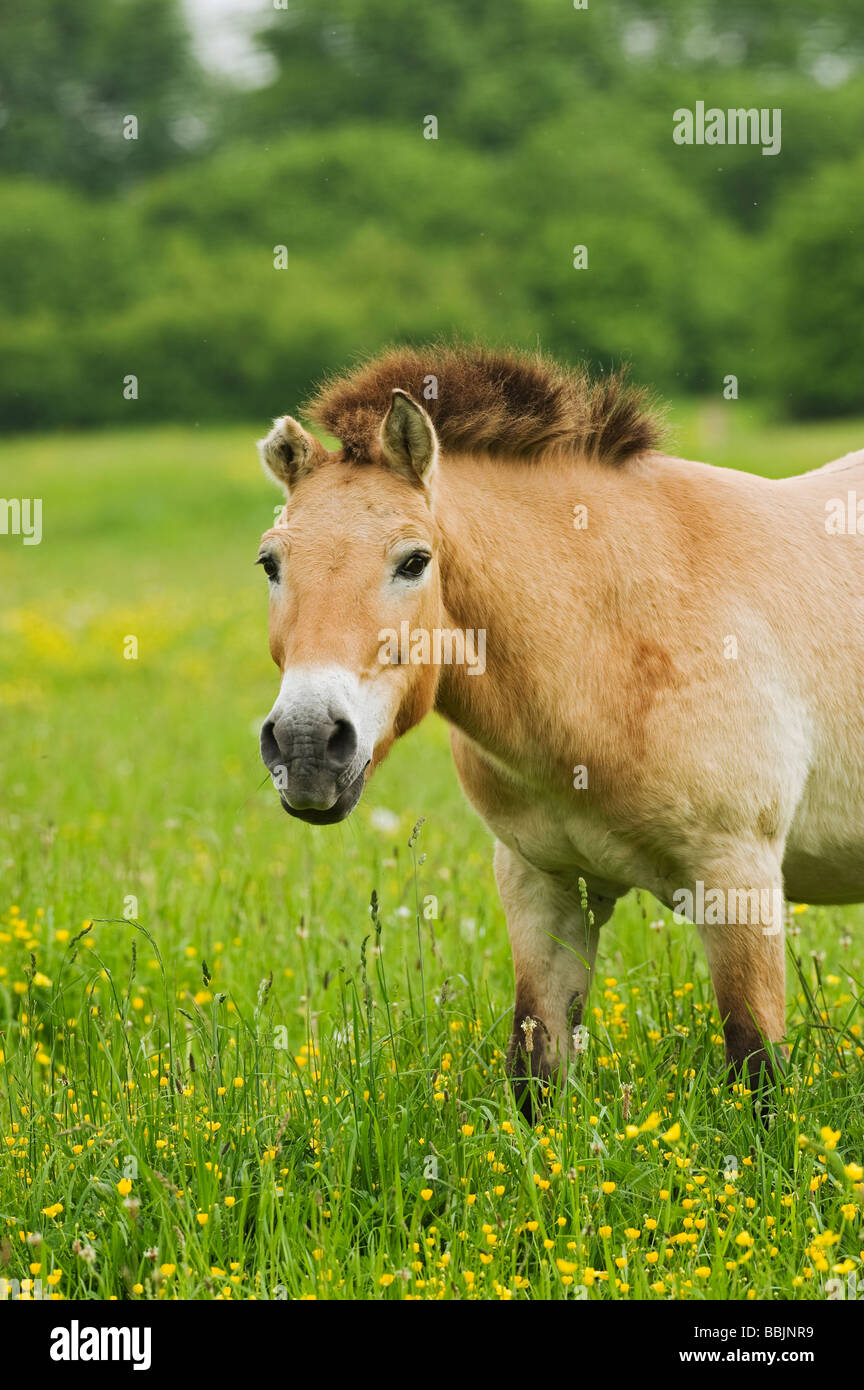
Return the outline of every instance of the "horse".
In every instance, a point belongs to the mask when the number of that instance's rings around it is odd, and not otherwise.
[[[648,394],[617,373],[595,378],[541,355],[441,344],[429,349],[394,348],[322,384],[306,418],[341,444],[330,451],[292,416],[280,417],[258,447],[264,467],[286,493],[286,505],[261,541],[258,560],[269,578],[269,643],[282,683],[261,731],[261,753],[287,813],[315,826],[344,821],[393,743],[434,708],[450,723],[454,762],[464,793],[495,836],[494,869],[512,948],[516,996],[507,1065],[519,1098],[567,1074],[603,928],[622,894],[639,887],[697,926],[704,943],[732,1073],[756,1089],[783,1074],[785,1022],[784,903],[847,904],[864,900],[864,521],[864,450],[805,474],[777,480],[664,453],[662,417]],[[484,661],[471,663],[427,638],[437,632],[484,634]]]

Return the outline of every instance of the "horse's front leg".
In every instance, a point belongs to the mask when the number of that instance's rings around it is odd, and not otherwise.
[[[531,1077],[541,1082],[563,1077],[573,1049],[573,1031],[579,1025],[594,965],[599,929],[613,911],[614,899],[589,894],[587,909],[583,909],[575,882],[569,883],[529,863],[519,854],[498,841],[495,853],[495,875],[506,916],[514,963],[516,993],[512,1033],[506,1061],[520,1108],[531,1119],[535,1113]]]
[[[703,940],[724,1029],[727,1062],[732,1072],[756,1088],[763,1073],[773,1081],[777,1062],[782,1070],[785,1049],[779,1046],[785,1031],[785,952],[783,878],[779,860],[766,851],[745,850],[723,862],[709,862],[699,875],[704,884],[704,902],[725,906],[722,920],[715,922],[707,911],[698,929]]]

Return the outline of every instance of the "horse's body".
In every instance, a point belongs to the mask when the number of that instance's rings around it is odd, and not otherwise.
[[[613,383],[594,389],[545,365],[468,353],[445,356],[440,379],[453,398],[436,404],[442,448],[426,411],[401,392],[384,414],[391,388],[429,379],[436,361],[398,353],[323,392],[318,415],[343,441],[343,451],[331,456],[293,421],[280,421],[262,448],[266,464],[289,490],[289,505],[261,546],[278,570],[271,606],[271,649],[283,673],[282,689],[261,738],[266,763],[285,772],[285,808],[312,821],[342,819],[394,739],[434,706],[451,722],[455,762],[466,794],[497,837],[495,867],[513,949],[517,991],[510,1064],[544,1075],[565,1062],[587,990],[600,928],[621,895],[636,885],[676,909],[683,895],[716,903],[700,926],[722,1015],[730,1061],[771,1064],[764,1043],[780,1041],[785,1027],[782,897],[830,903],[864,901],[864,536],[857,533],[852,493],[864,498],[864,451],[801,477],[780,482],[662,455],[637,399]],[[407,618],[413,627],[485,630],[485,673],[462,666],[381,666],[379,633]],[[838,498],[853,506],[850,534],[833,534],[825,524]],[[419,575],[403,574],[405,554],[429,556]],[[580,877],[587,888],[588,910],[580,906]],[[718,893],[731,912],[717,915]]]

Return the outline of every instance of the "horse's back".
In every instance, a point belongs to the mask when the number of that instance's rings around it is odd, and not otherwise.
[[[807,472],[780,480],[782,487],[794,490],[799,487],[804,492],[809,485],[823,481],[828,485],[834,486],[835,482],[847,484],[851,487],[857,484],[864,487],[864,449],[848,453]],[[837,474],[845,475],[841,478],[835,479]]]
[[[853,469],[857,469],[864,473],[864,449],[850,452],[834,460],[823,465],[812,472],[825,474]]]

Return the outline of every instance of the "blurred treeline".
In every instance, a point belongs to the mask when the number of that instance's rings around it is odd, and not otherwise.
[[[200,68],[178,0],[0,0],[0,417],[10,429],[134,420],[263,417],[297,407],[317,375],[385,342],[451,334],[534,347],[603,366],[629,359],[634,375],[668,393],[720,394],[724,375],[737,374],[741,392],[794,416],[861,410],[864,176],[861,0],[590,0],[583,11],[567,0],[282,0],[261,6],[258,43],[269,59],[262,84],[252,88]],[[706,105],[782,109],[782,152],[771,158],[755,147],[679,147],[672,140],[673,110]],[[588,270],[573,269],[575,245],[588,247]],[[138,377],[138,401],[124,400],[123,379]],[[123,139],[125,116],[138,118],[138,140]],[[424,139],[424,117],[437,117],[438,140]],[[277,246],[287,247],[285,269],[273,268]]]

